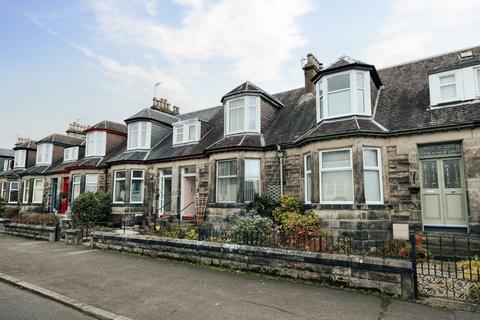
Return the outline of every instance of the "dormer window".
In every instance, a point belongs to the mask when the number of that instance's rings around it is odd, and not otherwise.
[[[151,145],[151,122],[135,122],[128,124],[128,150],[141,149],[150,149]]]
[[[200,123],[197,119],[188,120],[179,122],[173,124],[173,145],[180,144],[199,142],[200,138],[201,132],[200,133],[201,127]]]
[[[43,143],[45,144],[40,144],[37,146],[36,165],[50,165],[52,162],[53,145],[49,143]]]
[[[14,163],[14,167],[17,168],[23,168],[25,167],[26,159],[26,150],[16,150],[15,152]]]
[[[64,162],[67,162],[74,161],[78,160],[79,147],[77,146],[77,147],[64,148]]]
[[[86,137],[86,156],[103,156],[105,155],[106,147],[106,132],[102,131],[92,131],[94,132],[89,132]]]
[[[370,79],[369,71],[351,70],[350,71],[323,76],[316,84],[317,96],[317,122],[325,119],[353,115],[371,115]]]
[[[430,97],[432,108],[440,105],[456,103],[480,98],[480,65],[470,66],[462,68],[434,73],[429,75],[429,85]]]
[[[249,132],[256,133],[260,133],[260,97],[254,96],[243,96],[243,97],[231,99],[226,101],[225,110],[225,134],[232,134]]]

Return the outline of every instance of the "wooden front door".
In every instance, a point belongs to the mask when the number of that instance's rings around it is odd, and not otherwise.
[[[68,177],[64,177],[63,180],[62,193],[63,193],[61,201],[61,213],[64,214],[68,209],[68,202],[69,184],[69,179]]]
[[[458,157],[450,158],[420,160],[421,165],[422,183],[421,189],[422,209],[423,222],[425,226],[450,227],[467,227],[466,200],[463,173],[462,159]]]

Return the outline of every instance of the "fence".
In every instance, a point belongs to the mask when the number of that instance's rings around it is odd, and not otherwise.
[[[469,237],[426,235],[417,235],[416,240],[416,244],[418,251],[416,265],[418,292],[420,296],[441,298],[476,303],[480,303],[480,239]]]

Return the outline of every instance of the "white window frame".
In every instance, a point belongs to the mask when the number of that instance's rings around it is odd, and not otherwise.
[[[309,187],[308,185],[307,175],[310,175],[310,179],[313,183],[313,177],[312,173],[313,165],[313,159],[311,154],[305,154],[304,157],[304,202],[305,204],[309,204],[313,203],[311,198],[313,194],[313,184],[311,183]],[[310,157],[311,167],[309,171],[307,168],[307,158]],[[307,199],[307,188],[310,188],[310,199]]]
[[[324,120],[337,118],[354,115],[361,115],[372,116],[371,98],[370,77],[369,71],[359,70],[354,69],[342,72],[335,73],[324,76],[316,82],[316,112],[317,122]],[[328,95],[337,92],[344,91],[346,90],[350,90],[350,112],[340,114],[330,115],[328,112]],[[328,79],[339,76],[349,74],[350,85],[350,89],[344,89],[328,92]],[[358,103],[357,93],[360,88],[364,93],[364,101],[365,111],[361,112]],[[363,86],[360,87],[357,83],[357,74],[363,74]],[[320,109],[320,98],[322,98],[322,112]]]
[[[133,169],[131,170],[130,189],[130,203],[136,204],[140,204],[143,203],[144,199],[145,178],[145,170],[141,169]],[[136,181],[141,181],[141,200],[137,201],[132,201],[133,187],[133,182]],[[133,175],[134,172],[142,172],[142,176],[141,178],[135,177]]]
[[[432,108],[438,107],[442,107],[442,105],[457,101],[461,101],[463,98],[463,84],[462,69],[457,69],[429,75],[429,84],[430,96],[431,104]],[[441,99],[440,80],[441,77],[449,76],[452,75],[455,77],[456,92],[456,96],[449,99]]]
[[[26,164],[26,150],[17,150],[15,151],[14,164],[14,168],[24,168]]]
[[[106,150],[106,132],[104,131],[93,131],[86,134],[86,148],[85,153],[86,151],[86,157],[93,156],[105,156]],[[100,152],[97,150],[101,148]]]
[[[6,202],[7,200],[6,196],[7,182],[0,182],[0,198],[4,201]]]
[[[34,179],[33,182],[33,187],[32,200],[32,204],[41,204],[43,201],[44,183],[44,180],[42,179]],[[40,190],[42,191],[40,200],[35,198],[36,191],[37,191]],[[37,182],[39,182],[41,183],[41,187],[37,187]]]
[[[479,97],[480,95],[480,65],[479,67],[475,67],[473,68],[474,74],[474,78],[475,84],[474,84],[476,89],[475,92],[476,92],[476,96]]]
[[[152,123],[148,121],[136,121],[138,122],[129,123],[128,126],[128,150],[145,149],[151,149],[151,137]],[[145,135],[145,144],[142,145],[142,136]],[[135,141],[136,145],[132,145]],[[137,127],[134,129],[135,125]]]
[[[219,177],[218,170],[219,165],[218,165],[220,162],[233,161],[236,167],[238,165],[237,161],[239,160],[237,159],[222,159],[216,161],[216,179],[215,177],[216,184],[215,188],[216,190],[216,202],[219,203],[237,203],[238,195],[238,169],[236,175],[232,175],[224,176]],[[219,201],[219,182],[218,184],[219,179],[223,179],[221,178],[234,178],[236,179],[237,191],[236,199],[232,201]]]
[[[96,193],[98,190],[98,174],[92,173],[89,173],[85,174],[85,192],[89,192]],[[95,183],[89,182],[89,177],[91,177],[93,176],[95,180]],[[93,191],[89,191],[88,188],[94,185],[95,186],[95,190]]]
[[[79,174],[77,175],[73,175],[72,178],[72,191],[71,200],[73,201],[78,198],[81,194],[81,175]],[[78,195],[76,195],[75,190],[75,186],[78,185],[79,189]],[[79,177],[78,182],[75,182],[75,179]]]
[[[261,102],[259,96],[246,95],[244,96],[227,100],[224,109],[224,126],[225,130],[224,131],[225,135],[244,133],[261,133]],[[230,121],[231,103],[243,99],[243,107],[235,107],[235,109],[239,108],[243,109],[244,119],[243,129],[238,130],[234,131],[230,130]],[[255,108],[255,112],[256,124],[255,129],[249,129],[249,123],[250,107],[248,104],[248,98],[255,98],[256,103]]]
[[[6,171],[10,170],[12,161],[11,159],[4,159],[3,166],[3,170]]]
[[[69,147],[64,149],[64,162],[70,162],[78,160],[79,148],[80,147],[77,146],[73,147]]]
[[[258,171],[258,176],[248,176],[247,178],[246,166],[247,168],[246,163],[244,166],[244,203],[248,203],[248,202],[253,201],[253,199],[247,202],[245,198],[245,186],[247,181],[258,181],[258,195],[261,195],[262,186],[261,183],[261,176],[262,166],[261,159],[259,158],[245,158],[244,161],[245,163],[248,161],[254,161],[258,162],[259,172]]]
[[[30,182],[32,180],[25,180],[23,185],[22,202],[23,204],[27,204],[29,201]]]
[[[323,150],[319,151],[319,186],[320,204],[354,204],[355,198],[354,178],[353,171],[353,165],[352,148],[342,148],[338,149],[333,149]],[[322,191],[322,172],[346,171],[348,170],[351,172],[352,178],[352,201],[324,201]],[[350,160],[350,166],[348,167],[328,168],[322,169],[323,153],[335,152],[340,151],[344,151],[349,150]]]
[[[364,172],[367,171],[377,171],[379,175],[379,183],[380,197],[380,201],[367,201],[366,197],[365,195],[365,200],[366,204],[384,204],[384,197],[382,169],[382,150],[381,148],[373,147],[364,147],[363,150],[363,168]],[[365,150],[375,150],[377,155],[377,162],[378,166],[377,167],[371,166],[366,166],[365,157]],[[364,185],[365,183],[365,177],[364,179]]]
[[[36,164],[37,165],[49,165],[52,163],[53,149],[53,144],[49,143],[42,143],[37,145]]]
[[[184,121],[180,121],[173,124],[173,145],[186,144],[195,143],[200,141],[201,131],[201,127],[200,122],[197,118],[195,119],[189,119]],[[194,139],[190,139],[189,130],[191,126],[195,126],[194,131],[195,131],[195,135]],[[181,133],[182,137],[183,138],[179,139],[179,131],[183,132]]]
[[[20,201],[19,197],[20,191],[19,192],[20,186],[20,181],[10,181],[9,188],[9,196],[8,203],[12,204],[17,203],[21,202]],[[12,196],[12,191],[17,191],[17,201],[15,202],[11,200]],[[15,182],[17,184],[17,188],[15,189],[12,188],[12,186]]]
[[[125,203],[125,199],[124,201],[118,201],[115,199],[116,191],[116,187],[117,181],[125,181],[125,192],[126,190],[126,170],[117,170],[113,172],[114,177],[113,184],[113,188],[112,203],[118,204],[122,204]],[[117,173],[119,172],[124,172],[125,174],[123,178],[117,178]]]

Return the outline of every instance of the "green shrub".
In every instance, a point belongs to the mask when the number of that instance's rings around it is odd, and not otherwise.
[[[6,208],[4,199],[0,197],[0,213],[4,213],[5,209]]]
[[[296,197],[284,195],[280,197],[280,203],[279,207],[275,208],[273,212],[273,216],[275,220],[275,222],[282,226],[282,228],[285,232],[306,233],[316,233],[319,229],[318,225],[320,221],[319,217],[313,214],[302,214],[300,210],[300,201]]]
[[[477,258],[475,258],[471,260],[466,259],[458,262],[457,263],[458,268],[461,270],[463,269],[463,273],[465,278],[466,279],[474,281],[478,281],[479,280],[480,260]]]
[[[252,210],[245,215],[232,214],[226,219],[230,224],[233,231],[241,233],[254,233],[259,236],[264,237],[271,236],[275,230],[275,226],[272,220],[269,218],[258,215],[255,210]]]
[[[257,214],[263,217],[272,218],[273,216],[273,211],[274,209],[277,205],[276,201],[272,198],[268,196],[260,196],[257,194],[255,194],[254,200],[247,204],[246,208],[248,213],[252,210],[255,210]]]
[[[59,223],[59,217],[53,214],[28,213],[24,213],[14,220],[14,222],[19,223],[33,225],[55,226]]]
[[[82,194],[76,199],[73,202],[71,208],[72,216],[72,220],[74,224],[80,223],[99,222],[106,221],[110,212],[110,198],[108,194],[104,193],[92,193],[88,192]]]

